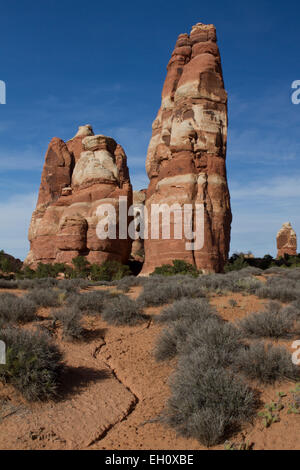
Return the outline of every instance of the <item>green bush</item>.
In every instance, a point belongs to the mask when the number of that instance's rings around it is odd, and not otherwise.
[[[44,333],[27,331],[11,328],[0,330],[0,338],[6,345],[6,365],[0,365],[0,381],[3,383],[9,383],[22,393],[25,398],[30,401],[45,400],[51,399],[57,396],[58,391],[59,379],[62,367],[62,355],[56,345],[52,343],[48,335]]]
[[[247,262],[246,263],[245,258],[243,254],[235,254],[227,263],[224,268],[224,272],[236,271],[240,270],[249,266]]]
[[[91,267],[91,279],[94,281],[116,281],[122,279],[122,278],[131,274],[130,268],[126,265],[124,265],[116,261],[105,261],[101,266],[94,264]]]
[[[198,277],[199,273],[195,266],[192,265],[182,260],[174,260],[173,262],[172,260],[172,265],[168,264],[163,265],[159,267],[156,267],[154,271],[151,275],[161,275],[165,276],[184,275],[189,275],[194,277]]]
[[[88,277],[90,268],[90,264],[84,256],[78,256],[72,259],[72,264],[73,264],[75,268],[75,272],[74,275],[78,277],[82,277],[84,278]]]

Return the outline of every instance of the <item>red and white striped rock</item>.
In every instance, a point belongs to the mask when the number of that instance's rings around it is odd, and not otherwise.
[[[200,250],[186,251],[186,239],[156,240],[151,239],[145,240],[145,263],[141,274],[147,274],[164,263],[170,263],[175,259],[182,259],[194,265],[206,272],[221,272],[228,256],[230,240],[231,215],[230,198],[227,182],[226,167],[227,125],[227,95],[224,88],[220,55],[216,40],[215,26],[199,23],[192,28],[190,35],[183,34],[179,36],[167,68],[167,74],[162,93],[162,102],[153,126],[152,136],[148,149],[146,168],[150,181],[147,193],[146,206],[150,215],[152,204],[204,204],[204,247]],[[149,234],[151,231],[151,222],[149,222]]]

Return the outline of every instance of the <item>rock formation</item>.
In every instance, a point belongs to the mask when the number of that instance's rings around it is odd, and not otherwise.
[[[55,137],[50,143],[46,154],[37,206],[32,216],[29,232],[30,251],[24,263],[34,268],[38,262],[48,263],[61,262],[71,264],[73,258],[81,254],[91,263],[101,263],[109,259],[123,262],[127,262],[131,249],[131,240],[127,239],[105,240],[99,239],[96,233],[96,228],[99,218],[96,213],[100,204],[111,203],[115,208],[118,217],[119,197],[124,196],[128,197],[128,205],[132,205],[132,190],[125,152],[112,138],[101,135],[94,135],[91,125],[81,126],[75,137],[67,142]]]
[[[297,237],[295,232],[292,227],[290,222],[286,222],[288,223],[284,223],[277,235],[277,251],[278,249],[277,256],[278,258],[282,257],[286,254],[292,256],[297,256]]]
[[[141,237],[137,238],[139,239],[133,240],[132,244],[131,257],[130,255],[131,260],[142,262],[144,261],[144,239]],[[143,209],[145,205],[146,195],[146,190],[136,190],[138,191],[133,191],[133,205],[135,209],[139,211],[142,207]],[[139,233],[141,230],[138,219],[135,219],[137,232],[138,231]]]
[[[161,107],[152,127],[153,131],[147,154],[146,168],[150,181],[147,193],[146,206],[150,215],[152,204],[193,204],[204,204],[204,245],[202,249],[194,251],[186,251],[186,239],[162,239],[161,234],[157,241],[149,237],[145,242],[145,262],[142,274],[152,272],[155,267],[167,263],[171,263],[174,258],[185,260],[206,272],[221,272],[228,256],[230,240],[231,214],[230,201],[225,164],[227,137],[227,95],[224,89],[220,55],[216,40],[215,26],[199,23],[192,28],[190,35],[184,33],[179,36],[167,68],[167,76],[163,87]],[[148,233],[151,233],[151,218],[149,214]]]

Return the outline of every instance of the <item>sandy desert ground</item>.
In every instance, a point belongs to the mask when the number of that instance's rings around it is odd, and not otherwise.
[[[64,379],[63,398],[57,402],[39,403],[27,403],[18,392],[8,385],[0,385],[0,449],[82,449],[99,450],[103,449],[122,450],[144,449],[201,450],[207,449],[194,440],[176,436],[174,431],[160,422],[159,417],[170,394],[168,382],[176,364],[175,360],[157,364],[153,356],[154,346],[162,326],[151,320],[145,324],[133,327],[123,327],[109,326],[98,317],[85,316],[84,325],[88,332],[87,341],[71,343],[62,341],[60,332],[57,333],[56,340],[65,355],[66,369]],[[259,387],[262,402],[267,403],[278,400],[278,392],[285,392],[282,401],[284,406],[280,414],[280,421],[266,428],[261,417],[257,416],[253,424],[247,426],[226,445],[223,444],[213,448],[221,450],[232,447],[237,448],[244,445],[255,450],[266,449],[300,449],[300,422],[299,415],[287,413],[293,383],[285,383],[274,386]],[[226,321],[234,321],[243,317],[250,311],[259,311],[268,302],[251,295],[234,293],[227,295],[211,295],[210,301]],[[48,309],[39,309],[40,326],[49,327]],[[142,287],[132,287],[127,295],[136,299]],[[146,312],[156,316],[163,307],[149,307]],[[22,296],[25,291],[9,291]],[[291,341],[280,341],[289,348]],[[237,305],[231,306],[229,299],[234,299]],[[33,328],[30,323],[24,328]],[[103,288],[94,287],[88,290]]]

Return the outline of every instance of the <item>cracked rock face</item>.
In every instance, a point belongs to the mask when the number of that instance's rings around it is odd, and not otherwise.
[[[151,204],[204,204],[204,245],[202,249],[194,251],[186,251],[186,240],[171,239],[145,240],[145,262],[142,274],[147,274],[157,267],[176,259],[181,259],[195,265],[205,272],[221,272],[228,256],[230,240],[231,217],[230,198],[227,182],[226,167],[227,125],[227,95],[224,88],[220,55],[216,40],[216,31],[214,26],[199,23],[192,28],[191,34],[183,34],[179,36],[167,68],[167,74],[163,88],[161,106],[154,122],[152,135],[147,154],[146,168],[150,181],[147,193],[146,206],[150,215]],[[149,233],[151,233],[151,217],[149,217]]]
[[[277,235],[277,251],[278,249],[277,256],[278,258],[282,257],[286,254],[292,256],[297,256],[297,236],[291,225],[292,224],[288,222],[284,223]]]
[[[30,251],[24,263],[35,269],[38,262],[47,263],[62,262],[71,264],[73,258],[79,255],[85,256],[89,262],[100,264],[107,260],[116,260],[122,262],[127,262],[131,249],[131,240],[100,240],[96,233],[96,227],[99,221],[97,210],[101,204],[111,203],[115,208],[118,218],[119,198],[123,196],[128,197],[128,205],[132,204],[132,189],[130,181],[126,155],[122,147],[115,142],[112,138],[101,135],[95,135],[90,125],[80,127],[75,137],[66,143],[60,139],[54,137],[49,145],[46,155],[37,206],[32,216],[29,232]]]

